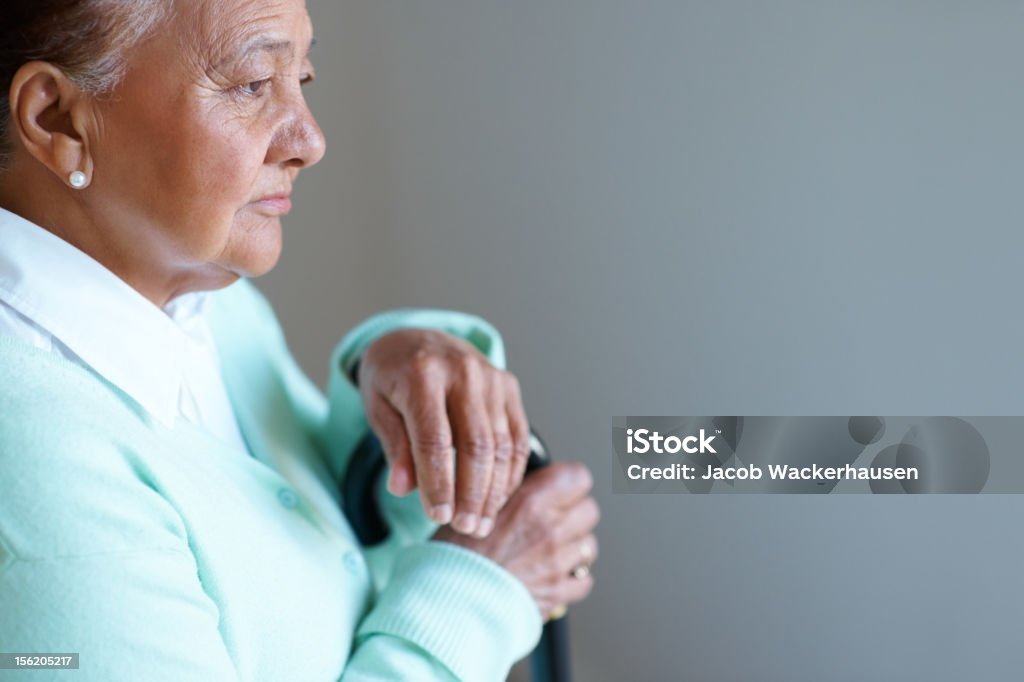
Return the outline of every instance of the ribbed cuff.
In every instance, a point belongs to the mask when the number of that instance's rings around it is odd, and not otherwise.
[[[531,595],[522,583],[503,568],[481,555],[449,543],[432,541],[404,549],[396,559],[388,585],[381,593],[374,608],[361,624],[357,635],[360,639],[377,634],[386,634],[412,642],[431,654],[461,680],[484,682],[505,680],[512,665],[531,651],[539,639],[542,625],[541,616]]]

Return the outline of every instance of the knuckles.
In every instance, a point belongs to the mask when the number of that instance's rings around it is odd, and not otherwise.
[[[489,460],[493,456],[495,449],[495,441],[489,434],[477,432],[469,435],[463,447],[470,459],[476,460],[485,459]]]
[[[496,462],[503,463],[507,463],[512,460],[514,449],[514,445],[509,435],[506,433],[504,434],[496,434],[494,441],[494,458]]]
[[[530,453],[530,446],[528,438],[517,438],[514,443],[513,456],[518,460],[522,459],[524,460],[528,458]]]
[[[521,505],[521,513],[529,523],[530,522],[544,516],[544,506],[542,498],[535,494],[530,494],[525,496]]]
[[[419,435],[414,445],[417,451],[426,453],[431,462],[437,461],[442,464],[445,459],[449,457],[453,446],[451,441],[443,432],[430,432]]]
[[[481,379],[485,372],[481,362],[482,358],[467,352],[461,352],[454,358],[453,366],[456,373],[460,378],[469,383],[476,383]]]
[[[509,371],[501,371],[501,376],[506,386],[506,388],[511,395],[517,399],[521,392],[521,386],[517,377]]]
[[[541,559],[538,563],[539,572],[549,584],[558,582],[561,578],[563,573],[560,569],[558,562],[553,558],[558,546],[546,548],[547,552],[544,559]]]
[[[420,380],[431,380],[441,377],[448,377],[478,385],[484,377],[488,377],[488,383],[505,384],[510,391],[519,392],[518,380],[511,373],[494,367],[486,357],[467,341],[440,331],[423,329],[399,329],[383,336],[370,345],[364,356],[365,364],[386,366]]]
[[[545,525],[540,530],[538,536],[540,539],[540,544],[545,554],[549,556],[556,554],[562,543],[555,525]]]
[[[425,382],[433,382],[442,378],[445,372],[444,360],[430,349],[426,348],[419,348],[406,365],[408,379]]]
[[[557,462],[537,473],[535,477],[539,485],[555,487],[568,492],[588,491],[592,489],[593,481],[590,471],[582,462],[576,461]]]

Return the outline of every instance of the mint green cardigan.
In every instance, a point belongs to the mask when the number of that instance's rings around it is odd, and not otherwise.
[[[3,671],[11,679],[156,682],[438,680],[503,681],[511,665],[530,651],[540,635],[541,617],[525,587],[496,563],[455,545],[427,540],[434,529],[415,494],[399,500],[377,482],[382,509],[394,529],[385,545],[361,549],[339,507],[338,481],[367,426],[358,393],[343,372],[375,337],[399,327],[433,327],[466,337],[500,367],[505,363],[500,336],[477,317],[444,311],[398,311],[374,317],[349,334],[333,354],[326,397],[307,379],[291,356],[269,303],[244,279],[214,294],[209,317],[223,365],[224,379],[251,456],[227,446],[181,419],[170,431],[99,375],[10,337],[0,336],[0,653],[80,653],[80,671]]]

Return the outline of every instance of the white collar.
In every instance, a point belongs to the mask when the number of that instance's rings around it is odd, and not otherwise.
[[[178,410],[178,401],[182,383],[182,359],[189,341],[188,329],[203,314],[207,301],[207,291],[179,296],[162,310],[90,256],[48,231],[0,207],[0,299],[60,341],[95,371],[127,394],[167,427],[173,426]]]

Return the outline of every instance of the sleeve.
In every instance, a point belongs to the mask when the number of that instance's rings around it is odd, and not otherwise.
[[[528,654],[536,644],[541,630],[540,614],[522,583],[488,559],[452,544],[432,541],[403,549],[397,555],[387,587],[381,593],[375,606],[359,626],[354,650],[341,682],[367,682],[371,680],[438,680],[505,680],[513,663]],[[443,613],[443,627],[437,618]]]

